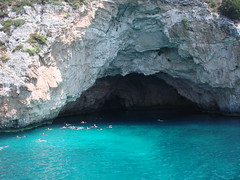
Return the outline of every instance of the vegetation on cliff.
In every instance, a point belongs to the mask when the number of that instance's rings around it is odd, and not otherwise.
[[[7,49],[5,43],[0,40],[0,67],[4,65],[2,64],[10,59],[7,53]]]
[[[8,15],[7,11],[6,11],[8,7],[12,7],[12,10],[17,13],[21,13],[24,6],[31,6],[35,3],[40,3],[44,4],[48,3],[51,4],[60,5],[63,3],[61,2],[66,2],[74,8],[79,8],[84,2],[84,0],[16,0],[0,0],[0,18],[8,16]]]
[[[23,51],[28,53],[30,56],[34,56],[35,54],[40,52],[41,50],[41,45],[45,45],[47,42],[47,37],[44,36],[36,33],[32,33],[29,38],[26,42],[30,44],[35,48],[31,49],[23,49]]]
[[[0,0],[0,18],[2,18],[8,16],[7,9],[9,7],[11,7],[13,11],[19,14],[22,12],[24,6],[31,6],[35,3],[40,3],[45,4],[47,3],[57,5],[62,5],[62,2],[66,2],[74,8],[78,8],[87,0]],[[199,0],[209,4],[209,8],[210,8],[214,11],[218,11],[229,18],[233,20],[237,20],[240,19],[240,0]]]
[[[208,4],[209,5],[209,9],[210,7],[213,11],[217,11],[220,6],[221,6],[222,0],[199,0],[202,1]]]
[[[214,11],[218,11],[220,13],[233,20],[240,20],[240,0],[200,0],[207,3],[208,3],[209,7]]]
[[[228,17],[235,20],[240,20],[240,0],[223,0],[220,9],[223,14]]]
[[[1,30],[8,34],[10,34],[11,30],[12,25],[13,26],[17,27],[22,26],[25,22],[25,20],[21,19],[9,19],[5,21],[0,22],[2,23],[2,27]]]

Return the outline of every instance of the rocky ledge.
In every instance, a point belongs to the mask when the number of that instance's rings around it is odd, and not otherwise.
[[[6,29],[2,22],[0,34],[1,55],[0,80],[0,129],[20,128],[39,123],[55,118],[60,112],[64,112],[69,107],[92,87],[97,80],[107,76],[126,75],[133,73],[137,73],[145,75],[152,75],[163,80],[180,95],[204,110],[233,114],[240,114],[240,24],[229,20],[210,11],[205,4],[196,0],[100,0],[89,2],[75,10],[67,4],[60,6],[45,4],[36,4],[32,7],[25,6],[23,12],[19,15],[9,10],[9,17],[4,19],[5,23],[9,19],[21,19],[12,24],[10,29]],[[97,95],[91,99],[96,99],[103,96]],[[82,103],[80,110],[86,108]],[[158,99],[164,96],[164,92],[162,96],[156,95]]]

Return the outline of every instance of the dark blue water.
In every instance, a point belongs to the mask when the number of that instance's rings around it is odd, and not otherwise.
[[[55,124],[20,133],[0,134],[0,147],[7,146],[0,151],[0,180],[15,179],[72,179],[93,180],[97,179],[102,180],[165,180],[184,180],[182,179],[191,180],[202,179],[206,180],[229,179],[235,180],[240,179],[240,120],[236,118],[198,114],[192,114],[186,115],[183,113],[156,112],[153,111],[149,112],[121,112],[113,114],[97,114],[71,118],[62,118],[57,120]],[[96,128],[86,129],[61,129],[63,122],[71,123],[77,127],[89,127],[96,123],[102,130]],[[82,120],[87,121],[87,124],[79,124]],[[26,136],[25,138],[19,139],[15,136]],[[37,139],[46,140],[42,142],[37,142]],[[111,123],[113,128],[108,128]],[[42,136],[43,132],[47,136]],[[49,128],[54,130],[45,130]]]

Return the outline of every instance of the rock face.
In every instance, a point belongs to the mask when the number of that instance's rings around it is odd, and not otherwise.
[[[219,111],[225,113],[240,113],[240,34],[240,25],[210,12],[206,5],[196,0],[110,0],[90,1],[77,10],[67,5],[63,6],[43,5],[37,4],[33,7],[24,7],[24,11],[20,16],[10,12],[11,18],[23,18],[26,22],[22,27],[12,27],[11,35],[0,32],[1,41],[4,41],[10,60],[3,63],[0,69],[0,129],[20,128],[56,117],[65,105],[76,100],[84,92],[93,86],[96,80],[107,76],[126,75],[134,72],[146,75],[153,75],[164,80],[168,84],[175,88],[179,94],[191,101],[201,108],[207,110]],[[26,42],[30,34],[35,32],[48,37],[47,44],[40,46],[41,51],[33,56],[29,56],[23,49],[32,48],[30,44]],[[22,51],[16,50],[20,45],[24,46]]]

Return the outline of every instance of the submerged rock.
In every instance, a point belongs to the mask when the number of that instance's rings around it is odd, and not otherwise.
[[[18,27],[12,27],[9,34],[1,32],[1,37],[8,37],[8,41],[4,43],[10,60],[1,63],[0,74],[0,129],[19,128],[45,121],[56,117],[65,105],[79,98],[81,94],[93,86],[96,80],[107,76],[126,75],[134,72],[146,75],[153,75],[164,80],[168,84],[175,88],[177,92],[203,109],[233,114],[240,112],[240,84],[239,70],[240,45],[239,24],[233,22],[212,12],[202,3],[196,0],[189,1],[169,0],[100,0],[88,2],[77,10],[66,4],[61,6],[35,4],[34,7],[24,7],[24,11],[20,16],[12,13],[11,18],[22,18],[26,23]],[[33,44],[29,41],[30,33],[36,33],[47,38],[47,42],[39,45]]]

